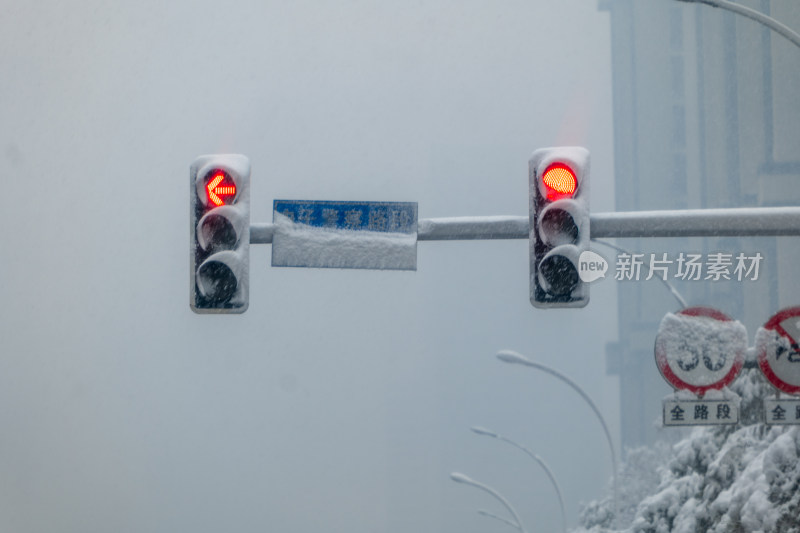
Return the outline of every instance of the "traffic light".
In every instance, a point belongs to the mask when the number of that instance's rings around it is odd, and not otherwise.
[[[529,161],[530,225],[530,289],[531,303],[538,308],[565,307],[584,307],[589,301],[589,286],[580,277],[580,255],[589,248],[589,151],[580,147],[555,147],[536,150]]]
[[[247,157],[237,154],[200,156],[190,167],[190,230],[191,234],[190,267],[190,306],[197,313],[242,313],[246,311],[249,301],[248,279],[249,275],[249,197],[250,163]]]

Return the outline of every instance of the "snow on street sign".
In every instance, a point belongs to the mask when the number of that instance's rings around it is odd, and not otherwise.
[[[782,392],[793,395],[800,395],[800,330],[800,307],[792,307],[780,311],[768,320],[764,326],[757,331],[756,338],[756,348],[759,368],[765,376],[775,388]]]
[[[412,202],[350,202],[275,200],[273,206],[273,219],[275,230],[272,245],[272,266],[375,269],[384,270],[416,270],[417,216],[417,204]]]
[[[738,422],[739,417],[737,401],[731,400],[693,400],[667,399],[663,402],[663,426],[711,425],[717,425],[734,424]]]
[[[665,380],[676,389],[688,390],[701,397],[710,389],[722,389],[734,380],[742,368],[747,347],[747,331],[741,323],[730,318],[721,312],[707,307],[691,307],[682,310],[676,314],[668,313],[662,321],[655,342],[655,357],[658,368]]]

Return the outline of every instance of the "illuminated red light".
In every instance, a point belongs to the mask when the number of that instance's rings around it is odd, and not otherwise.
[[[226,202],[224,197],[229,197],[234,198],[236,194],[236,188],[235,184],[227,185],[220,185],[226,179],[226,175],[222,173],[217,173],[208,183],[206,187],[209,201],[213,203],[216,206],[223,206]]]
[[[547,189],[547,198],[551,200],[561,197],[572,196],[577,188],[577,180],[572,170],[564,164],[556,163],[547,168],[542,177],[542,180]]]

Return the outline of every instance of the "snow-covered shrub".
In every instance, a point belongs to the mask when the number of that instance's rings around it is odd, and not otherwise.
[[[758,420],[763,418],[763,399],[774,392],[757,369],[744,371],[730,389],[741,397],[740,423],[734,426],[699,427],[669,449],[638,450],[629,454],[621,470],[621,517],[615,524],[622,532],[635,533],[800,533],[800,426],[767,426]],[[612,531],[614,505],[610,495],[585,507],[581,517],[581,526],[575,531],[596,533]]]

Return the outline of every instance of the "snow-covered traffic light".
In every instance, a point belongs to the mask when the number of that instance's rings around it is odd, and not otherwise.
[[[192,164],[190,174],[190,248],[190,305],[194,312],[201,313],[243,313],[247,309],[249,301],[248,279],[249,273],[249,197],[250,163],[246,156],[235,154],[201,156]]]
[[[562,307],[584,307],[589,301],[589,286],[580,279],[580,255],[589,248],[589,151],[580,147],[554,147],[536,150],[529,161],[530,251],[530,295],[532,304],[539,308]]]

